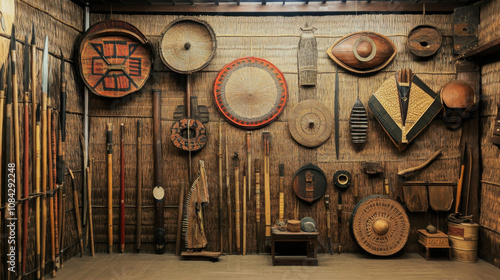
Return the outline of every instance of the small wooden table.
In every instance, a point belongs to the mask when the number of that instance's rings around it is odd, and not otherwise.
[[[319,234],[318,232],[294,232],[280,231],[274,227],[272,228],[271,245],[271,251],[272,261],[273,265],[305,265],[318,266],[316,245]],[[306,257],[276,256],[275,251],[275,246],[277,242],[307,242]]]
[[[420,251],[419,252],[426,260],[430,260],[430,249],[444,249],[448,250],[448,254],[450,259],[451,259],[449,248],[450,248],[448,239],[448,235],[438,230],[435,234],[428,233],[425,229],[418,230],[419,234],[419,238],[418,242],[425,248],[425,254]]]

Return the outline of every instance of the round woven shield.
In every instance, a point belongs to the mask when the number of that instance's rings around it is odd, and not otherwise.
[[[90,28],[84,36],[79,46],[78,57],[78,66],[80,74],[84,82],[91,92],[97,95],[116,98],[124,96],[141,89],[150,75],[153,62],[153,50],[150,43],[146,38],[137,28],[130,24],[119,20],[106,20],[95,24]]]
[[[356,205],[351,217],[350,228],[354,239],[362,249],[371,254],[379,256],[390,256],[400,251],[406,244],[409,234],[410,226],[408,217],[403,207],[396,201],[386,196],[378,195],[366,197]]]
[[[186,74],[192,73],[203,69],[209,64],[215,55],[217,44],[215,34],[211,26],[206,22],[196,18],[184,17],[176,20],[172,22],[166,27],[162,33],[162,39],[160,43],[160,52],[161,58],[165,65],[175,72]]]
[[[324,104],[314,100],[307,100],[299,103],[293,110],[288,125],[290,133],[295,140],[300,144],[307,147],[315,147],[320,145],[329,139],[333,128],[332,117],[329,109]]]
[[[267,125],[276,119],[283,111],[288,98],[288,92],[286,82],[282,73],[275,65],[263,59],[254,57],[244,57],[227,64],[220,72],[215,80],[214,89],[214,94],[216,105],[223,116],[233,125],[246,129],[254,129]]]

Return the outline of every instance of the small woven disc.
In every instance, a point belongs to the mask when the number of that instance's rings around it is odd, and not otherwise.
[[[405,245],[408,239],[410,227],[408,216],[400,203],[386,196],[378,195],[373,195],[365,198],[356,205],[352,214],[350,225],[354,239],[362,249],[371,254],[379,256],[387,256],[392,255],[400,251]]]
[[[221,114],[231,123],[236,126],[246,129],[254,129],[267,125],[276,119],[283,112],[288,96],[288,92],[286,82],[282,73],[275,65],[263,59],[254,57],[245,57],[236,60],[226,65],[219,73],[215,81],[214,88],[214,94],[216,105]]]
[[[293,110],[288,125],[290,133],[295,140],[300,144],[307,147],[315,147],[320,145],[330,138],[333,126],[331,111],[323,104],[315,100],[307,100],[299,103]]]
[[[162,39],[160,45],[160,53],[163,63],[173,71],[183,74],[187,74],[201,70],[209,64],[215,55],[217,42],[214,31],[208,23],[197,18],[183,17],[172,22],[166,27],[162,33]]]

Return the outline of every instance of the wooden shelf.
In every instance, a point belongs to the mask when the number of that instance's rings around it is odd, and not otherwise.
[[[493,62],[500,61],[500,37],[488,43],[483,45],[466,51],[461,55],[456,58],[459,59],[464,59],[473,61],[481,65],[488,64]]]

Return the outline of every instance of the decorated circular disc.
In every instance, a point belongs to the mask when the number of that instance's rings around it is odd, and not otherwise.
[[[236,126],[246,129],[254,129],[267,125],[276,119],[283,111],[288,98],[288,92],[286,82],[282,73],[275,65],[263,59],[254,57],[244,57],[227,64],[220,72],[215,80],[214,89],[214,94],[216,105],[223,116],[231,123]]]
[[[216,51],[216,39],[214,31],[208,23],[197,18],[183,17],[172,22],[166,27],[162,33],[162,39],[160,45],[160,53],[163,63],[173,71],[184,74],[187,74],[201,70],[209,64],[215,55]]]
[[[142,88],[151,73],[153,52],[150,43],[138,29],[126,22],[115,20],[106,20],[98,23],[90,28],[84,37],[80,45],[78,56],[80,74],[85,84],[94,94],[102,96],[115,98],[125,96]]]
[[[415,55],[419,57],[428,57],[434,55],[438,51],[442,44],[442,36],[440,31],[436,27],[427,25],[421,25],[416,27],[411,30],[408,36],[407,44],[411,52]]]
[[[362,249],[371,254],[379,256],[387,256],[392,255],[400,251],[405,245],[408,239],[410,227],[408,216],[400,203],[386,196],[378,195],[373,195],[365,198],[357,204],[352,214],[350,225],[354,239]]]
[[[207,142],[207,133],[205,125],[201,122],[199,120],[186,118],[183,118],[173,123],[171,130],[171,135],[170,139],[174,146],[185,151],[196,151],[200,150],[204,148]],[[188,137],[188,132],[189,134],[189,140]]]
[[[333,128],[332,117],[329,109],[322,103],[315,100],[307,100],[299,103],[293,110],[288,125],[290,133],[294,139],[296,141],[300,144],[307,147],[315,147],[320,145],[329,139]]]

